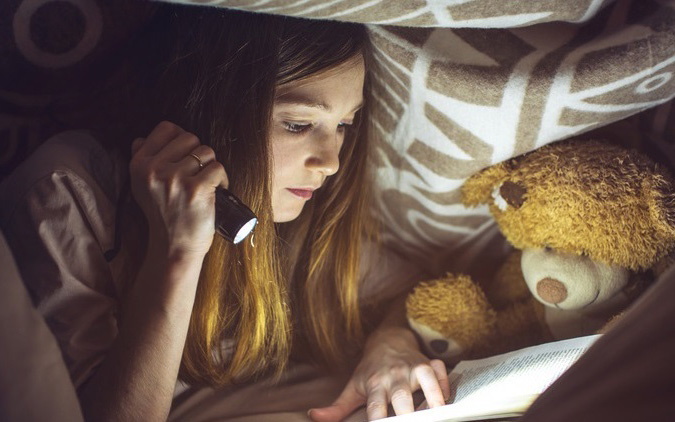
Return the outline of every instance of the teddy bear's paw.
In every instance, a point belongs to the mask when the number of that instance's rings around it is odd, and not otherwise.
[[[426,355],[434,359],[440,359],[448,363],[456,363],[461,359],[465,351],[458,343],[451,338],[444,337],[442,334],[423,324],[419,323],[412,319],[409,319],[409,324],[411,328],[417,335]]]
[[[406,304],[408,320],[411,326],[433,353],[440,354],[433,349],[441,350],[445,347],[441,342],[437,341],[432,345],[433,340],[446,340],[448,351],[441,352],[449,355],[465,352],[469,352],[483,345],[485,338],[491,337],[494,333],[496,321],[496,314],[486,298],[481,288],[474,283],[469,276],[461,275],[449,275],[442,279],[420,283],[408,297]]]

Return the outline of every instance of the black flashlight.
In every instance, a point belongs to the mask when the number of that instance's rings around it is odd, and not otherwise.
[[[216,189],[215,214],[215,220],[216,232],[229,241],[235,244],[239,243],[251,233],[257,223],[257,217],[244,203],[227,189],[220,187]]]

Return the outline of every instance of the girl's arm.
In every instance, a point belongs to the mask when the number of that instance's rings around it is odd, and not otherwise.
[[[87,420],[154,421],[166,420],[172,400],[191,313],[201,262],[198,258],[185,256],[167,256],[163,253],[152,251],[145,259],[124,308],[124,314],[120,322],[119,334],[102,363],[87,382],[80,388],[79,395],[84,415]],[[158,246],[150,241],[149,248]]]
[[[146,139],[137,139],[132,147],[134,152],[130,166],[132,193],[147,218],[149,231],[148,247],[144,261],[124,305],[117,338],[101,364],[87,382],[79,390],[84,415],[87,420],[165,420],[170,408],[203,259],[211,244],[214,234],[214,216],[215,188],[220,185],[227,187],[227,177],[222,165],[216,162],[213,150],[200,144],[195,136],[168,122],[161,122]],[[194,157],[189,154],[196,154],[203,165]]]

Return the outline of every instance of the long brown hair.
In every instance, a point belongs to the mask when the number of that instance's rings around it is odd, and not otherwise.
[[[363,331],[359,309],[358,274],[361,237],[372,232],[368,217],[368,139],[366,132],[367,106],[360,111],[353,128],[347,131],[340,157],[341,169],[315,195],[296,222],[274,225],[270,199],[271,171],[268,137],[275,87],[335,68],[360,56],[369,63],[368,37],[362,25],[297,19],[199,7],[161,5],[148,27],[134,61],[146,68],[144,84],[153,84],[154,94],[137,103],[133,113],[134,130],[146,134],[159,120],[168,119],[197,134],[203,142],[210,145],[228,172],[231,190],[253,209],[259,218],[254,240],[234,246],[216,236],[203,265],[182,362],[180,378],[191,383],[217,385],[269,371],[280,375],[288,360],[295,335],[311,346],[313,358],[322,362],[339,362],[344,341],[359,342]],[[297,246],[286,249],[283,239]]]

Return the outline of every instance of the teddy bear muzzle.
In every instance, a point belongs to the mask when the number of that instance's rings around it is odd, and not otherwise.
[[[588,311],[611,298],[622,290],[629,280],[629,272],[624,268],[614,265],[608,265],[591,259],[587,256],[577,255],[559,251],[553,248],[543,248],[533,249],[527,248],[522,251],[521,260],[521,269],[524,280],[531,293],[545,306],[565,310],[577,310],[584,309]]]
[[[548,277],[539,281],[536,285],[536,289],[539,296],[542,300],[554,305],[563,302],[567,298],[568,294],[567,289],[563,283],[553,278]]]

